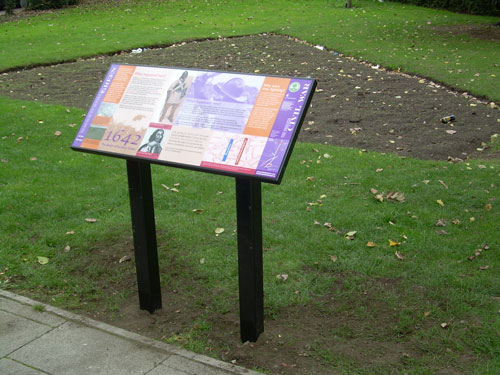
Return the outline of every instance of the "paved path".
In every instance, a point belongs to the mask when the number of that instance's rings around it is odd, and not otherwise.
[[[130,332],[35,301],[0,289],[0,374],[7,375],[71,374],[76,375],[100,374],[113,375],[137,374],[158,375],[259,375],[256,372],[200,355]]]

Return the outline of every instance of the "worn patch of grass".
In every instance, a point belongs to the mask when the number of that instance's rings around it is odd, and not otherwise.
[[[141,47],[166,45],[182,41],[271,32],[294,36],[339,52],[391,68],[426,76],[454,87],[499,101],[500,97],[497,89],[500,85],[500,50],[498,41],[483,40],[464,34],[446,34],[439,30],[442,26],[492,24],[498,20],[492,17],[472,16],[390,2],[381,3],[370,0],[356,0],[354,9],[345,9],[343,0],[279,0],[239,1],[217,0],[208,2],[200,0],[186,1],[150,1],[143,0],[118,4],[111,7],[105,4],[72,8],[0,24],[0,71],[29,65],[50,63]]]

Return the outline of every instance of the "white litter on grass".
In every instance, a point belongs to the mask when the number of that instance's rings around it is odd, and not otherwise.
[[[325,47],[320,45],[316,45],[315,48],[316,48],[323,51],[325,48]]]
[[[142,53],[143,51],[143,49],[141,48],[137,48],[139,49],[133,49],[131,52],[131,53],[136,54]]]

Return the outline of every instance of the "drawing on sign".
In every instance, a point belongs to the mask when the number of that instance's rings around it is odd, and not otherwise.
[[[252,176],[262,180],[279,181],[291,147],[294,142],[315,85],[315,80],[233,73],[113,64],[110,69],[73,143],[73,148],[122,157],[148,159],[159,163],[172,164],[224,174]]]

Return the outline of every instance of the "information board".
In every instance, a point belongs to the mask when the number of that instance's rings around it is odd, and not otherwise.
[[[309,79],[163,67],[112,64],[72,144],[73,149],[129,159],[143,159],[156,163],[240,177],[251,177],[261,181],[276,183],[280,182],[316,85],[315,79]]]

